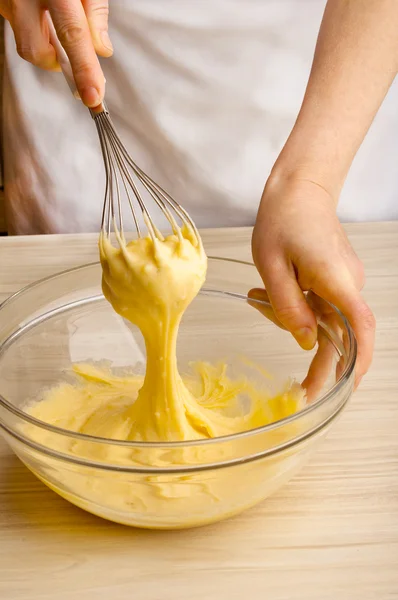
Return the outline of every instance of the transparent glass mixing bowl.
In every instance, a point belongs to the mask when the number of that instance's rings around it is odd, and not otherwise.
[[[204,360],[213,363],[222,359],[228,363],[231,377],[247,375],[261,385],[277,388],[290,377],[307,386],[307,404],[299,413],[267,426],[228,437],[190,442],[150,444],[102,439],[63,430],[32,418],[23,410],[28,401],[38,396],[43,390],[67,378],[73,363],[107,361],[118,371],[136,365],[141,372],[145,372],[145,349],[140,332],[117,315],[101,295],[101,265],[93,264],[70,270],[31,285],[10,298],[0,307],[0,426],[9,445],[28,468],[48,486],[69,501],[99,516],[128,525],[151,528],[181,528],[206,524],[231,516],[261,501],[276,490],[296,473],[341,412],[352,392],[356,354],[355,338],[347,322],[333,307],[313,296],[307,296],[318,317],[318,344],[313,351],[303,351],[290,334],[279,327],[269,304],[248,299],[249,289],[262,285],[256,270],[252,264],[210,257],[206,285],[185,314],[178,339],[178,360],[180,373],[189,373],[191,361]],[[131,456],[140,457],[141,465],[131,463]],[[118,447],[117,453],[107,451]]]

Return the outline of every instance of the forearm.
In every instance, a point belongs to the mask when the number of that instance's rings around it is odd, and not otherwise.
[[[353,159],[398,70],[398,0],[329,0],[326,8],[319,35],[312,68],[304,100],[294,128],[277,161],[270,179],[276,180],[294,177],[311,180],[320,185],[336,200]]]

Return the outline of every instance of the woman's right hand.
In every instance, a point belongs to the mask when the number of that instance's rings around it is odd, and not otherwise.
[[[54,47],[50,44],[50,35],[45,13],[48,10],[52,18],[58,37],[70,60],[77,88],[84,104],[92,109],[102,103],[105,90],[105,79],[97,56],[110,57],[113,51],[108,34],[108,0],[0,0],[0,14],[9,21],[14,32],[18,52],[21,57],[39,67],[49,70],[59,70]]]

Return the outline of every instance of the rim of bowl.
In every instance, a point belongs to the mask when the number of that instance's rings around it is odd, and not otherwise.
[[[291,423],[308,414],[327,402],[331,397],[342,389],[349,379],[355,367],[357,355],[357,343],[353,330],[345,316],[332,304],[328,303],[342,319],[348,333],[349,349],[346,365],[338,380],[333,384],[331,388],[314,402],[308,405],[303,409],[289,416],[256,428],[213,438],[205,438],[197,440],[150,442],[142,442],[112,439],[94,436],[61,428],[45,422],[32,416],[15,406],[0,394],[0,405],[23,420],[41,428],[57,434],[89,442],[121,446],[129,448],[162,448],[200,446],[235,440],[266,432]],[[100,261],[95,261],[64,270],[57,273],[40,279],[25,286],[10,296],[0,304],[0,319],[3,308],[12,303],[15,299],[46,282],[59,278],[67,274],[100,265]],[[208,255],[208,260],[234,263],[256,268],[253,262]],[[263,306],[272,308],[270,303],[260,300],[249,299]],[[327,416],[317,429],[321,428],[331,420],[332,414]],[[249,300],[248,295],[238,294],[238,298],[245,301]],[[0,354],[4,344],[0,345]],[[337,409],[336,414],[341,411]]]

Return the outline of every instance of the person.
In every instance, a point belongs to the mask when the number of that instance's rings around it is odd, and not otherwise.
[[[371,363],[376,320],[360,293],[365,281],[363,269],[339,221],[397,219],[398,213],[396,168],[398,112],[398,87],[393,81],[398,69],[398,3],[394,0],[317,0],[250,0],[187,2],[180,0],[111,0],[109,36],[107,0],[0,0],[0,12],[8,22],[5,34],[6,56],[4,99],[5,189],[9,233],[24,234],[99,230],[103,188],[102,164],[95,129],[83,106],[69,94],[64,80],[57,72],[56,54],[50,42],[45,12],[49,10],[59,38],[69,56],[83,104],[93,108],[102,102],[107,84],[106,101],[123,140],[140,166],[182,203],[200,227],[254,225],[253,256],[278,319],[305,349],[315,344],[316,321],[302,291],[310,290],[337,306],[349,319],[358,340],[357,385]]]

